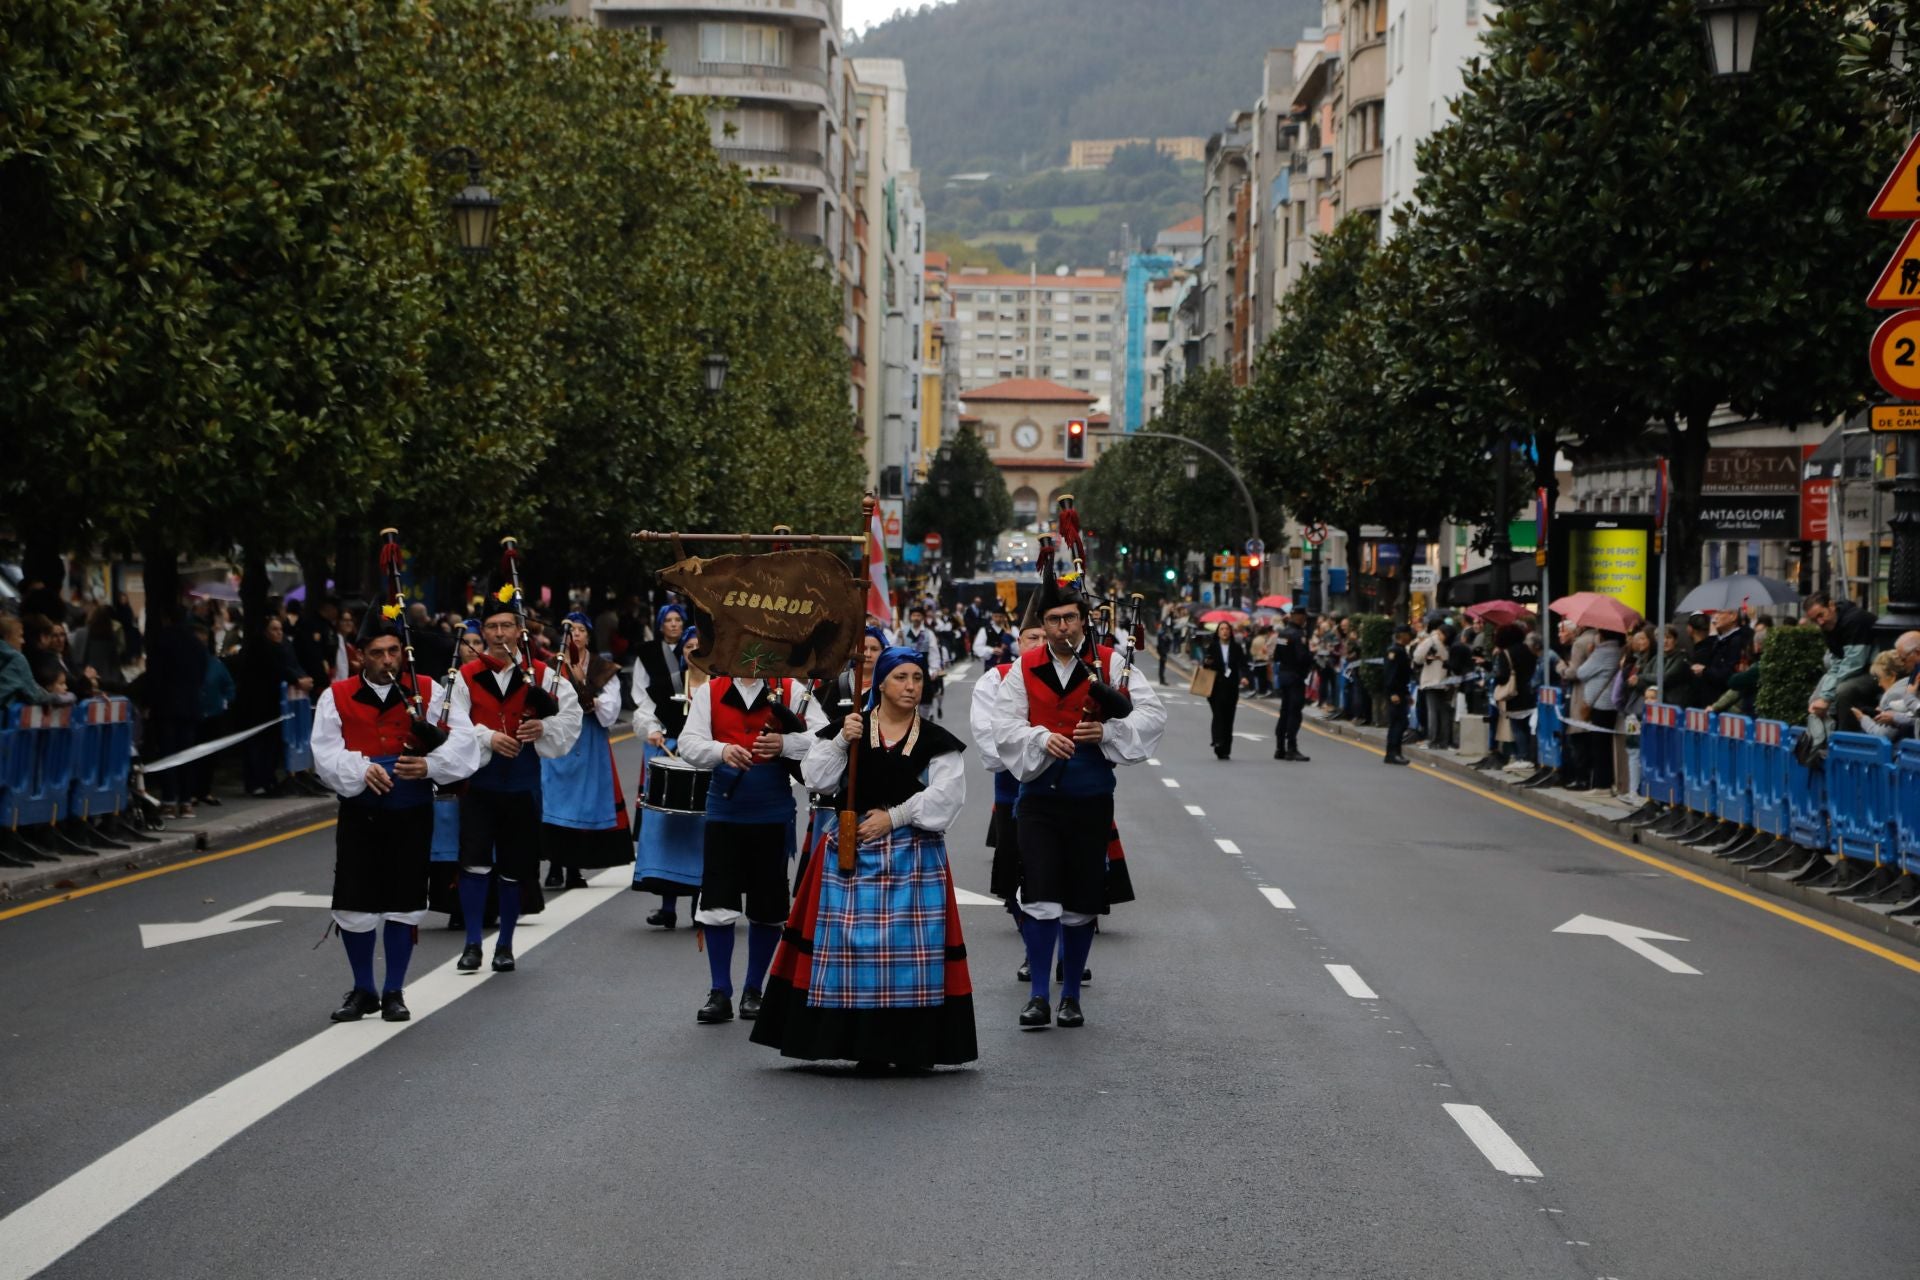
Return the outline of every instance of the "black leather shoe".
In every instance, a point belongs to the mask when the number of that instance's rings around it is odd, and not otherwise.
[[[1077,999],[1063,997],[1060,1002],[1056,1024],[1063,1028],[1076,1028],[1084,1025],[1085,1019]]]
[[[381,1012],[383,1020],[391,1022],[402,1022],[410,1020],[411,1014],[400,991],[391,991],[383,994],[381,1001]]]
[[[341,1006],[330,1015],[333,1022],[357,1021],[372,1013],[380,1011],[381,1005],[380,998],[372,992],[356,988],[347,993]]]
[[[569,889],[589,887],[586,878],[577,870],[569,870],[563,887]]]
[[[696,1014],[696,1021],[701,1024],[719,1024],[733,1019],[734,1013],[730,997],[726,992],[716,988],[711,990],[707,1001]]]
[[[1394,765],[1405,766],[1410,764],[1409,759],[1403,755],[1394,754],[1384,757],[1383,763],[1390,765]]]
[[[556,865],[549,872],[543,882],[543,887],[549,889],[560,889],[563,885],[562,870]]]
[[[1274,759],[1283,761],[1289,758],[1283,749],[1276,749],[1273,754]]]
[[[671,930],[677,928],[677,914],[661,909],[656,909],[644,919],[646,924]]]
[[[755,1020],[761,1011],[763,998],[761,992],[752,988],[747,988],[743,990],[739,1006],[738,1016],[743,1020]]]
[[[1301,753],[1297,750],[1293,750],[1286,753],[1284,758],[1292,762],[1310,762],[1310,758]]]
[[[482,950],[479,944],[469,944],[464,949],[457,963],[457,970],[463,973],[474,973],[480,969],[482,961]]]
[[[1052,1020],[1052,1012],[1048,1001],[1041,997],[1032,997],[1019,1016],[1019,1026],[1026,1028],[1037,1028],[1049,1025]]]
[[[1016,972],[1016,981],[1023,984],[1029,984],[1031,980],[1031,970],[1029,961],[1023,960]]]
[[[513,953],[509,950],[496,946],[491,965],[492,971],[501,973],[515,971],[515,961]]]

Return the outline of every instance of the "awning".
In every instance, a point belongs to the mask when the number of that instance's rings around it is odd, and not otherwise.
[[[1867,428],[1866,415],[1858,415],[1834,429],[1803,463],[1803,479],[1871,479],[1873,475],[1873,436]]]
[[[1438,604],[1443,607],[1462,607],[1495,599],[1493,583],[1493,565],[1489,565],[1447,578],[1438,587]],[[1531,606],[1538,605],[1540,590],[1540,569],[1531,555],[1512,557],[1508,562],[1509,589],[1506,598]]]

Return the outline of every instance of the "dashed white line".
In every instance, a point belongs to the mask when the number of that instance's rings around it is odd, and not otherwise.
[[[1231,840],[1217,838],[1215,842],[1222,852],[1238,855],[1242,852],[1235,842]]]
[[[1544,1176],[1541,1171],[1495,1121],[1481,1107],[1463,1104],[1442,1104],[1444,1108],[1497,1171],[1510,1175],[1536,1178]]]
[[[1176,780],[1172,778],[1162,778],[1161,780],[1166,787],[1176,789],[1180,788],[1180,783]]]
[[[1162,763],[1159,758],[1149,757],[1146,762],[1151,766],[1156,767],[1160,767]]]
[[[1353,967],[1347,965],[1329,964],[1324,966],[1346,994],[1357,999],[1372,1000],[1379,998]]]
[[[1186,812],[1190,815],[1198,817],[1205,816],[1205,812],[1202,807],[1194,805],[1185,805]]]
[[[1260,891],[1275,908],[1283,910],[1294,910],[1294,902],[1280,889],[1268,886],[1259,886]]]

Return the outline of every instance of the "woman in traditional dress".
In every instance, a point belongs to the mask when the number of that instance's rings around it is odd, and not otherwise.
[[[965,801],[964,746],[957,737],[917,714],[927,675],[924,657],[913,649],[893,646],[879,655],[864,714],[849,714],[838,731],[816,741],[802,766],[808,787],[840,796],[836,808],[860,813],[856,869],[842,874],[829,846],[811,860],[774,959],[761,1013],[750,1038],[791,1058],[848,1060],[918,1069],[974,1061],[977,1049],[970,980],[944,835]],[[849,757],[858,742],[859,759],[853,795],[845,795]]]
[[[621,712],[617,665],[593,652],[589,622],[584,614],[575,611],[566,618],[560,661],[561,676],[573,686],[583,711],[580,735],[565,756],[541,759],[542,851],[551,866],[546,886],[574,888],[587,885],[582,871],[626,864],[631,856],[631,835],[610,736]]]

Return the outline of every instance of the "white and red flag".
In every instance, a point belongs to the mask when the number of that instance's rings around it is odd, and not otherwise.
[[[887,576],[885,543],[883,533],[883,512],[876,503],[867,531],[868,545],[866,550],[869,569],[869,582],[866,611],[884,627],[890,628],[895,624]]]

